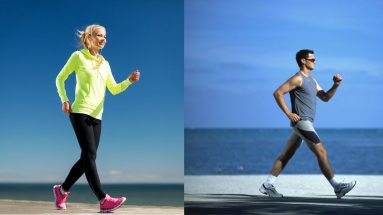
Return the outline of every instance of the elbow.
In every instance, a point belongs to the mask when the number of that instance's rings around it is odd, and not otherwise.
[[[324,103],[325,102],[328,102],[331,98],[332,96],[328,94],[326,94],[323,98]]]
[[[115,88],[113,89],[109,89],[109,90],[112,95],[116,95],[121,93],[122,92]]]
[[[63,76],[62,76],[61,72],[56,76],[56,80],[55,78],[56,82],[57,82],[61,80],[62,80]]]
[[[58,86],[63,84],[66,79],[60,74],[58,74],[55,80],[56,85]]]
[[[323,102],[328,102],[330,99],[330,97],[325,97],[323,98],[322,99]]]
[[[63,84],[61,84],[61,79],[60,81],[59,77],[56,77],[55,82],[57,88],[60,88],[58,87]]]
[[[276,99],[280,97],[281,95],[277,89],[273,94],[274,98]]]
[[[118,93],[118,92],[115,87],[111,86],[107,86],[107,87],[109,91],[112,95],[117,95]]]
[[[332,96],[329,94],[323,91],[319,91],[317,95],[320,100],[324,102],[328,102],[331,98]]]

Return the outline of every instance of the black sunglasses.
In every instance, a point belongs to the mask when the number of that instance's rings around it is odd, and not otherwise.
[[[317,59],[312,58],[314,59],[309,59],[305,58],[305,59],[314,63],[316,60]]]

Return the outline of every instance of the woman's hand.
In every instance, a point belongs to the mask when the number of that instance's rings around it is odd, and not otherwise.
[[[132,72],[129,78],[129,81],[132,83],[138,82],[140,77],[140,73],[139,70],[135,70],[137,71]]]
[[[63,103],[62,106],[62,111],[67,114],[71,113],[71,106],[69,101],[67,101]]]

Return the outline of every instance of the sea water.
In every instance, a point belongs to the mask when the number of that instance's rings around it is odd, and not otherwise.
[[[261,174],[269,174],[271,170],[272,165],[284,148],[291,133],[291,129],[185,129],[185,175],[238,175]],[[383,129],[317,129],[318,134],[327,151],[331,165],[336,174],[358,174],[379,175],[383,174]],[[303,142],[294,156],[289,162],[283,171],[283,174],[321,174],[316,158]]]

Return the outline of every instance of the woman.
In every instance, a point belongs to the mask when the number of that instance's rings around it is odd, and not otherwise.
[[[74,52],[69,59],[56,78],[56,84],[62,104],[62,109],[64,113],[69,114],[70,120],[78,140],[81,150],[81,156],[71,169],[65,181],[60,185],[55,185],[53,189],[57,209],[66,209],[66,199],[73,184],[85,173],[87,181],[100,202],[100,212],[109,212],[114,210],[121,206],[126,199],[125,197],[113,198],[103,192],[97,170],[96,165],[96,154],[100,138],[103,106],[106,88],[114,95],[123,92],[129,85],[138,81],[140,76],[138,70],[134,71],[127,79],[118,84],[114,80],[110,67],[107,61],[98,53],[105,46],[106,40],[106,30],[103,26],[97,25],[89,25],[84,32],[80,31],[79,34],[84,49]],[[74,70],[76,73],[76,85],[75,100],[72,106],[67,97],[65,87],[65,81]]]

